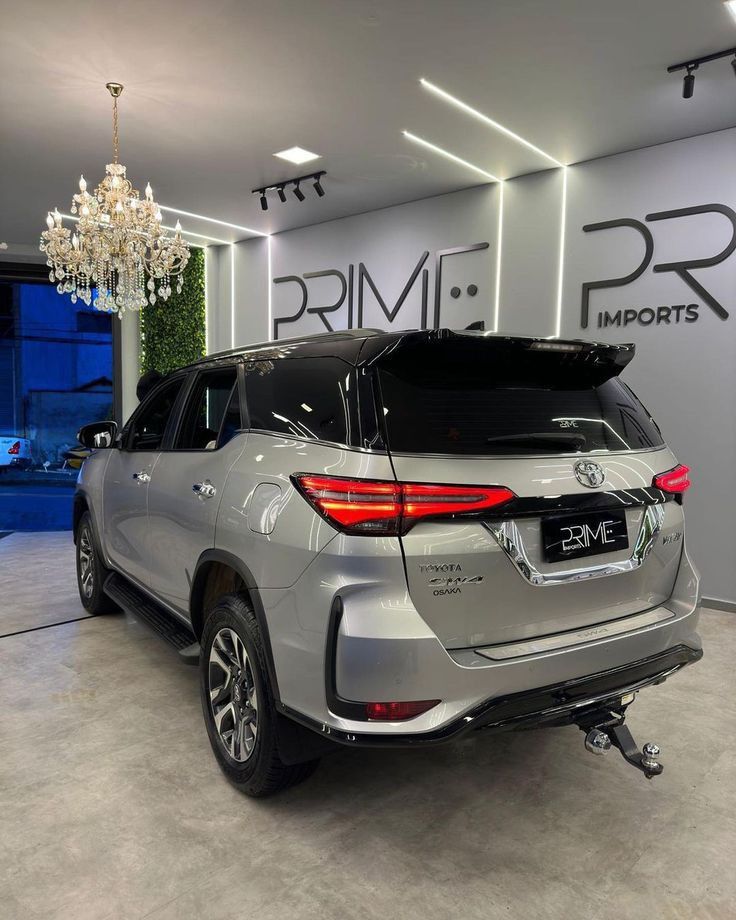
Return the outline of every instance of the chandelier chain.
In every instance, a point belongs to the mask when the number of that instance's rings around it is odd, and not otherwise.
[[[117,98],[113,96],[113,162],[117,164],[119,160],[119,139],[118,116]]]

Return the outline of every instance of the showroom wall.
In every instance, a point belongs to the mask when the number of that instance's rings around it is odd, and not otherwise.
[[[736,384],[736,129],[619,155],[399,206],[208,251],[208,350],[215,351],[245,343],[359,325],[392,328],[444,325],[463,327],[478,319],[497,331],[636,342],[639,354],[625,374],[654,414],[678,457],[693,468],[694,487],[687,499],[689,538],[708,596],[736,601],[736,566],[730,530],[730,496],[736,492],[736,419],[732,408]]]

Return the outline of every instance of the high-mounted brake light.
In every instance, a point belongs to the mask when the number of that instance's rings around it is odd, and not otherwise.
[[[424,701],[384,702],[370,702],[365,705],[367,719],[375,721],[400,721],[412,718],[425,712],[437,705],[441,700],[426,700]]]
[[[20,441],[15,441],[12,445],[8,450],[7,453],[11,455],[19,455],[21,446]]]
[[[670,470],[655,476],[653,480],[654,487],[658,488],[665,492],[672,494],[679,494],[683,493],[690,487],[691,482],[687,475],[690,471],[689,467],[683,465],[679,465],[671,470]]]
[[[495,486],[465,486],[368,480],[299,473],[291,477],[295,486],[312,506],[335,527],[347,533],[371,535],[395,535],[406,532],[416,521],[422,518],[478,513],[497,506],[515,497],[508,488]]]

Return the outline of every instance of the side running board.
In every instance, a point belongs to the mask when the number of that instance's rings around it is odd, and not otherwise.
[[[144,622],[169,644],[175,648],[185,663],[194,665],[198,664],[200,647],[192,631],[184,624],[119,574],[112,572],[104,583],[104,592],[125,611],[135,618]]]

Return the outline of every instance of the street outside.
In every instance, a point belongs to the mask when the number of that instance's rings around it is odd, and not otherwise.
[[[78,471],[74,470],[48,472],[32,471],[16,474],[0,473],[0,531],[50,531],[71,529],[73,497]]]

